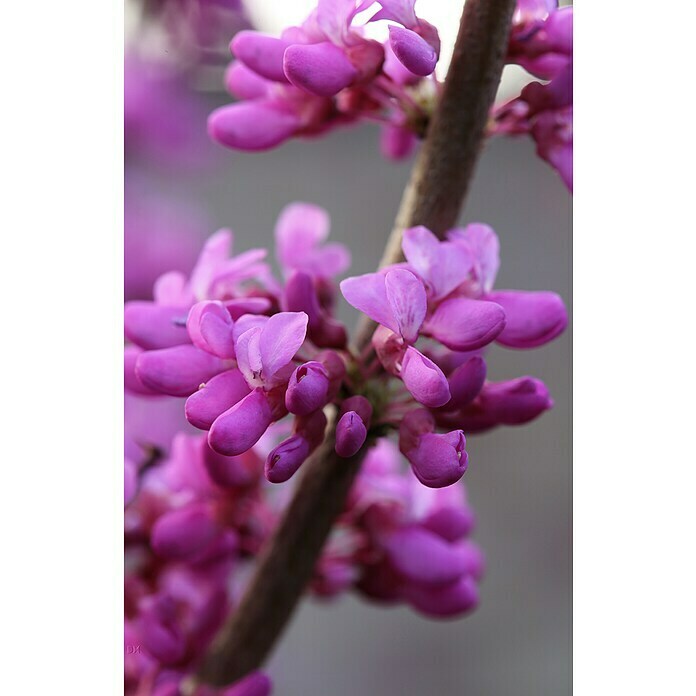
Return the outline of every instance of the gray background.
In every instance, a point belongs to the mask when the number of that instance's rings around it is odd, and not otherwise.
[[[440,622],[426,620],[404,608],[380,608],[348,595],[328,606],[305,600],[271,661],[270,672],[276,678],[278,696],[339,696],[374,695],[561,696],[571,692],[571,520],[571,340],[569,331],[554,343],[532,351],[493,349],[488,370],[494,380],[528,374],[544,379],[556,400],[556,408],[529,426],[498,430],[468,439],[469,469],[464,479],[479,520],[475,537],[487,554],[487,572],[482,587],[482,604],[475,614],[464,619]],[[352,275],[374,270],[399,203],[410,166],[385,162],[378,153],[376,129],[364,127],[336,132],[320,140],[290,143],[271,153],[243,154],[216,149],[214,172],[177,180],[170,172],[158,174],[156,187],[204,203],[213,226],[231,226],[236,233],[236,249],[272,245],[274,222],[283,205],[298,199],[325,206],[332,215],[332,239],[346,243],[353,252]],[[571,303],[571,197],[553,171],[535,157],[532,144],[524,139],[491,141],[483,154],[462,220],[490,223],[500,235],[502,261],[497,287],[554,290]],[[343,318],[353,322],[352,309],[342,307]]]

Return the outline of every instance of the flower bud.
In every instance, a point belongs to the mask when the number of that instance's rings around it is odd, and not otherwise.
[[[322,411],[316,411],[306,416],[299,416],[295,418],[293,435],[281,443],[269,453],[265,466],[266,478],[272,483],[281,483],[292,477],[307,458],[323,441],[327,421],[326,417]]]
[[[224,79],[225,86],[228,92],[242,100],[248,100],[257,99],[265,97],[272,86],[270,82],[249,68],[240,61],[233,61],[228,67],[225,72]]]
[[[157,554],[164,558],[180,560],[193,558],[201,553],[213,542],[219,531],[217,524],[211,515],[209,509],[201,505],[191,505],[186,507],[170,511],[159,517],[153,526],[151,534],[151,546]]]
[[[283,70],[283,56],[287,48],[291,45],[288,41],[251,30],[245,30],[237,33],[231,43],[230,48],[234,56],[249,68],[262,77],[270,81],[287,83],[287,79]]]
[[[268,100],[258,100],[249,102],[242,102],[218,108],[211,113],[208,119],[208,132],[212,139],[227,147],[247,151],[262,151],[276,147],[292,136],[301,125],[301,119],[295,114],[280,108]]]
[[[390,561],[396,570],[411,582],[430,585],[445,585],[455,581],[468,571],[469,563],[469,552],[460,545],[452,544],[446,541],[439,536],[419,526],[413,526],[400,529],[390,534],[385,541],[385,551]]]
[[[357,76],[357,71],[353,65],[342,50],[330,42],[323,42],[312,44],[296,44],[291,46],[284,52],[283,67],[286,76],[292,84],[314,95],[326,97],[331,97],[352,83]]]
[[[467,507],[442,507],[430,513],[422,522],[422,526],[450,542],[458,541],[468,536],[473,530],[475,523],[475,516],[472,510]]]
[[[568,318],[564,303],[560,296],[552,292],[529,292],[508,290],[490,293],[487,298],[503,307],[507,321],[504,329],[497,337],[497,342],[510,348],[533,348],[545,344],[559,336],[567,326]]]
[[[182,322],[189,311],[186,307],[165,306],[146,301],[132,301],[127,303],[124,308],[124,330],[126,338],[142,348],[149,350],[164,348],[190,343],[190,339]]]
[[[423,77],[430,75],[434,71],[438,58],[438,54],[428,42],[416,33],[406,28],[395,25],[389,25],[389,44],[398,60],[413,74]]]
[[[465,450],[466,441],[463,432],[459,430],[444,434],[434,434],[435,422],[433,416],[425,409],[409,412],[402,421],[399,434],[399,448],[411,463],[415,476],[425,485],[432,488],[439,488],[453,484],[461,478],[467,468],[468,456]]]
[[[549,395],[548,389],[542,381],[531,377],[522,377],[514,380],[486,384],[480,395],[478,402],[483,412],[500,424],[509,425],[523,424],[532,420],[553,406],[553,402]]]
[[[436,588],[415,584],[410,584],[402,588],[402,595],[415,609],[427,616],[435,618],[444,618],[457,616],[471,612],[479,604],[479,593],[477,584],[472,576],[464,576],[451,584]]]
[[[347,458],[356,454],[365,442],[372,415],[372,406],[366,398],[360,395],[347,398],[342,405],[342,415],[337,424],[335,451],[340,457]]]
[[[451,399],[446,405],[447,410],[451,410],[463,407],[475,399],[481,390],[484,384],[487,370],[485,361],[480,356],[473,356],[454,370],[448,379],[449,388],[451,395]]]
[[[285,395],[285,404],[289,412],[299,415],[307,415],[321,408],[326,404],[329,387],[329,379],[327,370],[320,362],[310,361],[296,368],[290,378]]]
[[[241,455],[256,444],[273,420],[271,408],[265,394],[262,389],[257,388],[217,418],[212,425],[208,437],[208,441],[212,449],[221,454],[228,456]]]
[[[308,441],[300,435],[294,435],[282,442],[269,453],[265,465],[265,473],[267,480],[273,483],[283,483],[292,477],[307,458],[310,452],[310,446]]]

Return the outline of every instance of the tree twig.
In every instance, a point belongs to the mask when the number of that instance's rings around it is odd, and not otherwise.
[[[425,225],[439,236],[456,223],[482,144],[486,122],[500,79],[515,0],[468,0],[465,6],[454,52],[440,101],[415,164],[380,265],[385,266],[401,260],[401,237],[404,229],[419,224]],[[261,666],[281,634],[311,577],[316,561],[336,519],[344,508],[346,497],[371,440],[351,459],[341,459],[334,452],[335,424],[333,418],[324,442],[305,464],[293,498],[275,534],[260,556],[256,571],[239,605],[215,640],[199,671],[201,681],[220,686],[229,684]],[[369,344],[375,325],[365,317],[357,328],[354,346],[358,352]]]

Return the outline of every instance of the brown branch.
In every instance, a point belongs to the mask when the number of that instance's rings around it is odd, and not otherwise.
[[[401,236],[404,229],[422,223],[439,236],[456,223],[482,144],[487,117],[500,79],[511,18],[516,0],[468,0],[463,13],[454,53],[442,95],[401,202],[400,208],[380,265],[385,266],[401,260]],[[336,519],[344,508],[346,497],[370,442],[351,459],[341,459],[334,453],[335,427],[333,420],[323,444],[305,465],[294,496],[275,534],[260,557],[256,571],[239,606],[216,639],[199,672],[201,680],[219,687],[228,684],[261,666],[277,641],[312,575],[316,561]],[[370,320],[361,322],[357,330],[355,347],[359,350],[369,344],[375,325]]]

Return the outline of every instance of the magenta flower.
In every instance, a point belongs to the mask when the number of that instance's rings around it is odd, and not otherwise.
[[[314,278],[331,279],[345,271],[351,263],[350,253],[344,245],[336,243],[325,244],[329,234],[330,221],[327,212],[318,206],[306,203],[294,203],[287,206],[281,213],[276,224],[275,235],[276,251],[278,260],[286,275],[290,275],[294,271],[300,271],[308,274]]]
[[[572,69],[573,7],[557,8],[557,3],[551,0],[527,0],[519,3],[512,29],[508,53],[508,61],[522,66],[537,78],[550,81],[546,83],[532,82],[523,89],[519,97],[494,109],[492,133],[514,135],[529,134],[537,144],[537,154],[557,171],[568,188],[572,191],[572,114],[573,110],[572,89]]]
[[[387,125],[413,132],[427,116],[411,92],[432,75],[439,57],[440,43],[436,28],[414,15],[414,0],[380,3],[367,22],[389,21],[389,38],[384,45],[367,38],[363,26],[356,19],[356,15],[374,5],[350,0],[319,0],[316,8],[301,26],[287,28],[278,38],[251,31],[242,31],[232,40],[231,49],[238,62],[229,69],[226,79],[227,88],[243,102],[217,109],[209,118],[209,131],[213,139],[228,147],[245,150],[261,150],[273,147],[296,135],[317,135],[334,126],[360,119],[379,120]],[[404,156],[409,146],[390,144],[384,150],[396,157]]]

